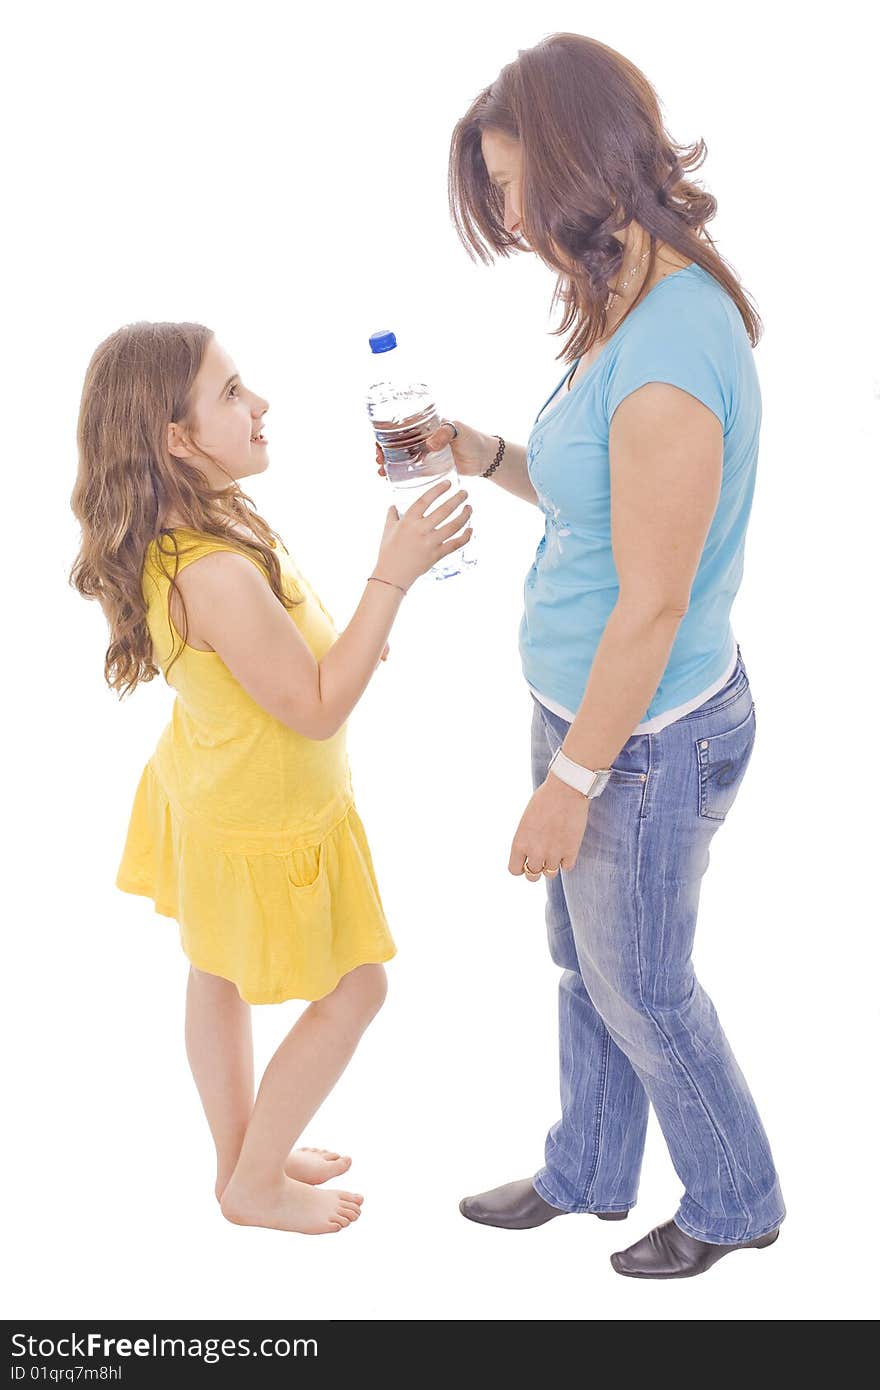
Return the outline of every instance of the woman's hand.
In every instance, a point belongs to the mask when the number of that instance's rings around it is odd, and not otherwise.
[[[461,506],[468,493],[462,489],[426,513],[444,492],[451,488],[451,480],[442,480],[409,506],[401,519],[395,506],[390,506],[386,519],[385,528],[375,569],[376,576],[408,589],[415,579],[425,573],[440,559],[463,547],[471,537],[472,528],[468,527],[461,536],[456,536],[473,511],[469,504],[451,521],[446,520]],[[446,526],[437,524],[446,521]]]
[[[577,861],[588,819],[589,799],[551,773],[533,795],[521,819],[513,840],[508,868],[510,873],[517,877],[525,872],[530,882],[542,877],[542,865],[549,871],[546,876],[554,878],[559,869],[572,869]],[[524,869],[526,858],[533,875]]]
[[[498,440],[493,436],[487,436],[458,421],[451,422],[458,431],[457,437],[453,438],[453,429],[447,424],[442,425],[426,438],[423,453],[437,452],[446,445],[450,446],[459,476],[464,477],[479,475],[489,467],[498,448]],[[386,477],[382,447],[376,443],[376,458],[379,474]]]

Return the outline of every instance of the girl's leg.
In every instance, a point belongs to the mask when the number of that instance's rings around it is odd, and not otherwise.
[[[215,1145],[217,1161],[215,1193],[219,1201],[237,1161],[253,1109],[254,1097],[254,1073],[250,1006],[242,1000],[234,983],[191,966],[187,989],[185,1036],[187,1055]],[[351,1158],[331,1151],[311,1148],[293,1150],[284,1163],[288,1176],[316,1185],[338,1176],[350,1167]]]
[[[215,1144],[217,1159],[216,1193],[219,1199],[236,1164],[253,1108],[254,1074],[250,1007],[241,998],[235,985],[227,980],[191,967],[187,987],[185,1035],[187,1056]]]
[[[291,1147],[345,1069],[365,1029],[384,1001],[386,990],[385,967],[369,963],[350,971],[330,994],[310,1004],[275,1053],[264,1074],[234,1170],[221,1199],[222,1212],[232,1222],[319,1234],[342,1228],[358,1217],[361,1198],[353,1193],[314,1187],[286,1176],[284,1164]]]

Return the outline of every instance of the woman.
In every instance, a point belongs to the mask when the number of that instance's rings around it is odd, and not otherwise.
[[[641,73],[618,53],[587,37],[561,33],[520,54],[474,102],[454,131],[450,160],[451,207],[462,242],[485,261],[525,245],[557,272],[569,371],[542,408],[525,449],[455,422],[443,422],[428,447],[451,442],[460,473],[483,476],[542,509],[546,530],[527,578],[520,641],[523,670],[533,696],[532,753],[534,792],[514,836],[508,871],[547,886],[547,920],[551,957],[563,970],[560,987],[561,1118],[548,1132],[543,1169],[533,1176],[462,1200],[463,1215],[485,1224],[521,1230],[573,1211],[621,1220],[635,1203],[650,1101],[686,1192],[674,1217],[611,1259],[619,1274],[667,1279],[699,1274],[730,1251],[773,1243],[786,1212],[765,1131],[710,999],[695,978],[691,955],[700,886],[711,840],[731,808],[751,757],[756,719],[746,670],[728,618],[740,581],[757,462],[761,401],[752,355],[761,322],[705,230],[717,203],[684,176],[705,157],[705,145],[675,146],[664,131],[654,91]]]

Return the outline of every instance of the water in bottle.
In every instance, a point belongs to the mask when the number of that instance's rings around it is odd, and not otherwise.
[[[385,471],[392,488],[396,506],[400,515],[440,481],[448,481],[452,484],[437,500],[427,516],[461,488],[451,448],[447,445],[438,451],[425,453],[424,442],[439,426],[440,420],[430,388],[419,380],[401,357],[395,334],[389,330],[371,334],[369,341],[378,375],[368,389],[367,407],[377,440],[383,452]],[[476,565],[472,539],[467,545],[442,558],[429,571],[438,579],[452,577]],[[457,512],[446,521],[452,521]]]

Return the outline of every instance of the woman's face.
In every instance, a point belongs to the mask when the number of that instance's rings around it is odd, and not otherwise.
[[[481,139],[482,154],[490,180],[503,195],[504,201],[503,222],[506,230],[512,235],[517,236],[523,249],[527,251],[531,250],[522,228],[522,145],[520,141],[509,137],[498,131],[487,130],[483,132]],[[575,268],[571,260],[551,239],[551,245],[560,265],[565,267],[565,272],[571,274]],[[558,271],[559,265],[553,265],[553,269]]]
[[[487,130],[483,132],[481,139],[482,155],[490,180],[503,196],[504,203],[503,224],[509,234],[522,236],[522,208],[521,185],[522,151],[521,142],[496,131]]]
[[[221,462],[226,473],[221,474],[210,462],[195,458],[213,487],[224,487],[229,478],[238,479],[262,472],[268,467],[268,445],[254,438],[260,433],[262,417],[268,409],[268,402],[244,386],[230,357],[212,336],[193,387],[194,443]],[[191,449],[187,446],[186,435],[176,422],[168,426],[168,448],[172,456],[183,459],[195,459]]]

